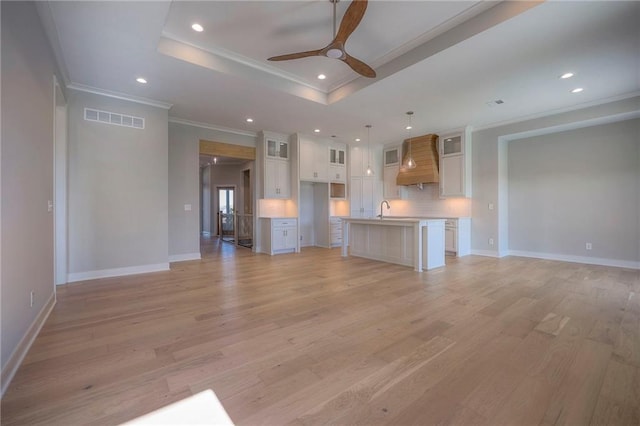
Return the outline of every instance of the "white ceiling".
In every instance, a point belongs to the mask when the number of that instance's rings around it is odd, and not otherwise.
[[[322,136],[336,135],[346,143],[364,135],[364,124],[372,123],[371,142],[397,142],[407,137],[405,111],[414,110],[414,135],[449,130],[470,125],[476,128],[638,93],[640,85],[640,1],[557,1],[538,4],[521,2],[417,1],[370,1],[365,16],[345,47],[350,54],[372,65],[379,75],[376,79],[361,78],[340,61],[319,57],[283,62],[267,62],[266,57],[323,47],[331,41],[332,7],[328,0],[311,1],[121,2],[50,2],[40,10],[46,26],[48,16],[54,25],[49,35],[66,71],[68,83],[172,104],[170,116],[242,131],[270,130],[285,133],[309,133],[320,127]],[[203,33],[194,33],[189,26],[196,20],[206,28]],[[350,2],[343,0],[338,5],[339,20]],[[488,107],[485,102],[497,99],[506,101],[502,106]],[[565,81],[557,77],[568,70],[577,75]],[[134,80],[143,75],[150,83],[141,86]],[[570,89],[580,86],[586,90],[579,94],[570,94]],[[314,78],[319,72],[329,76],[324,82]],[[246,116],[255,119],[253,124],[245,123]]]

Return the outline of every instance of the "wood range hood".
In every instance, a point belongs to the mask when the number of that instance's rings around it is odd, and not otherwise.
[[[419,185],[439,182],[438,135],[432,134],[415,137],[405,140],[402,146],[402,160],[401,167],[396,179],[396,184],[405,186],[412,185]],[[402,165],[405,164],[408,157],[409,145],[409,140],[411,141],[411,146],[412,156],[416,164],[416,168],[412,169],[405,169]]]

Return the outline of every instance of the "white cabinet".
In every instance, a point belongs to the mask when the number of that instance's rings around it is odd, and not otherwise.
[[[458,156],[443,157],[440,161],[440,195],[443,197],[464,197],[464,155],[456,155]]]
[[[354,146],[356,147],[351,147],[349,155],[350,169],[350,177],[367,176],[366,172],[367,166],[371,166],[375,176],[380,176],[382,163],[381,157],[381,149],[372,148],[370,152],[366,147]]]
[[[372,177],[352,177],[350,183],[350,209],[351,217],[355,217],[370,218],[375,216],[375,208],[374,204],[375,192],[375,179]]]
[[[341,218],[337,217],[330,217],[330,238],[332,247],[341,246],[343,239],[343,223]]]
[[[342,144],[332,143],[329,149],[329,182],[336,182],[345,183],[347,178],[346,174],[346,145]]]
[[[440,138],[439,154],[440,166],[440,198],[455,197],[471,197],[471,166],[470,135],[462,132],[452,134],[445,135]]]
[[[313,140],[303,137],[299,137],[299,175],[301,181],[327,182],[329,174],[329,154],[328,145],[320,141]]]
[[[457,252],[457,229],[448,227],[445,227],[445,251],[452,252]]]
[[[258,160],[261,161],[262,170],[260,176],[262,180],[261,191],[262,198],[271,199],[275,198],[283,199],[287,199],[291,197],[291,177],[290,146],[286,135],[282,135],[275,133],[265,132],[261,132],[262,143],[258,152]]]
[[[401,147],[392,147],[384,150],[383,157],[384,162],[383,177],[383,197],[386,199],[402,199],[406,198],[407,190],[405,186],[397,186],[396,179],[400,169]]]
[[[262,238],[261,237],[262,252],[272,255],[281,253],[294,252],[297,250],[297,218],[260,218]]]
[[[281,198],[286,199],[291,197],[291,188],[290,165],[289,161],[266,159],[264,163],[264,182],[263,198]]]
[[[470,236],[471,232],[470,225],[471,219],[467,217],[463,217],[459,218],[454,218],[446,219],[445,224],[445,251],[448,252],[455,253],[459,257],[469,255],[471,250],[470,243]]]
[[[289,145],[288,141],[280,140],[273,138],[267,138],[265,142],[265,157],[267,158],[283,160],[289,160]]]

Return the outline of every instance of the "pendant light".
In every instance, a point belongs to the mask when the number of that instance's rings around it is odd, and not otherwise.
[[[371,152],[370,149],[370,130],[372,126],[372,125],[369,124],[365,126],[367,129],[367,149],[368,163],[366,171],[366,175],[369,176],[373,176],[374,172],[370,165]]]
[[[404,165],[405,169],[412,169],[416,168],[416,163],[412,156],[412,146],[411,131],[412,127],[411,122],[411,118],[413,114],[413,111],[409,111],[405,113],[408,117],[408,126],[406,127],[409,131],[409,138],[408,157]]]

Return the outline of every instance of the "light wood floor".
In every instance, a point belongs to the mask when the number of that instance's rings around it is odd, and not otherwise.
[[[298,254],[271,257],[215,242],[206,248],[206,260],[173,264],[170,272],[73,284],[59,289],[57,304],[2,401],[2,425],[61,424],[118,424],[208,388],[214,391],[236,424],[408,424],[513,425],[544,424],[640,424],[640,275],[638,271],[520,258],[496,259],[472,256],[447,260],[447,267],[419,274],[409,268],[355,258],[341,259],[338,250],[309,248]]]

